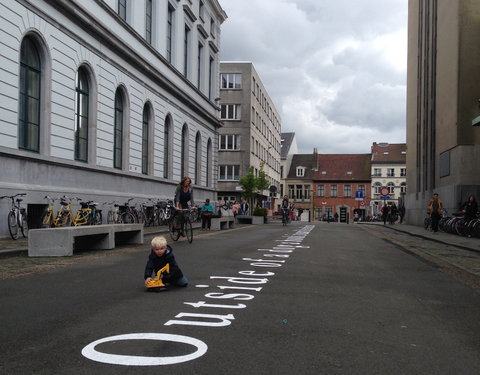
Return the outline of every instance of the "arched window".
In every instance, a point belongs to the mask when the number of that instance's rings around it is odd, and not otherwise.
[[[406,193],[406,183],[404,182],[403,181],[400,185],[401,193]]]
[[[184,124],[183,128],[182,129],[181,150],[181,167],[180,172],[181,178],[182,178],[187,175],[188,171],[188,162],[187,164],[188,158],[188,129],[187,124]]]
[[[150,132],[151,112],[150,106],[147,104],[145,104],[143,112],[142,131],[142,174],[148,174],[149,164],[149,149],[150,141],[149,136]]]
[[[195,184],[200,185],[201,183],[201,171],[202,167],[201,158],[201,137],[200,132],[197,132],[195,146]]]
[[[164,131],[164,153],[163,158],[164,156],[163,168],[164,172],[163,173],[163,177],[167,179],[170,177],[170,166],[171,144],[172,144],[171,139],[172,135],[171,126],[171,117],[167,116],[165,120]]]
[[[84,67],[80,67],[77,73],[76,81],[75,112],[75,135],[74,154],[75,160],[86,162],[88,161],[88,139],[89,135],[88,128],[89,106],[89,97],[90,93],[88,79],[88,73]]]
[[[387,187],[389,188],[389,192],[390,194],[394,194],[394,192],[395,184],[393,182],[389,182],[388,184],[387,182]]]
[[[206,185],[207,187],[211,187],[212,181],[211,177],[212,163],[212,142],[210,138],[209,137],[207,144],[207,151],[206,170]]]
[[[19,104],[19,148],[30,151],[40,152],[40,122],[41,78],[41,61],[39,51],[36,43],[32,37],[26,36],[22,42],[20,60]]]
[[[382,184],[380,182],[376,182],[374,185],[374,193],[376,194],[380,194],[381,192]]]
[[[114,164],[114,168],[122,169],[123,142],[124,103],[123,96],[120,89],[117,89],[115,96],[115,104],[114,127],[114,154],[113,158]]]

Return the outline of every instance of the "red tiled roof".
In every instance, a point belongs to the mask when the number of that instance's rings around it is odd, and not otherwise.
[[[371,163],[399,163],[406,164],[406,144],[404,143],[397,144],[381,143],[373,143],[371,150],[372,150],[372,154]]]
[[[318,154],[318,171],[315,172],[314,176],[314,180],[321,181],[319,180],[338,181],[371,180],[371,169],[370,164],[371,154]]]

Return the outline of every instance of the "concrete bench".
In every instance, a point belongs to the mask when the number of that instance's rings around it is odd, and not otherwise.
[[[143,224],[108,224],[104,225],[64,227],[56,228],[33,229],[29,231],[28,242],[28,254],[30,257],[51,256],[72,256],[74,249],[113,249],[116,245],[123,244],[143,244]]]
[[[256,224],[254,225],[264,224],[265,221],[263,216],[257,216],[241,215],[237,215],[236,218],[236,222],[240,224]]]
[[[214,230],[230,229],[234,227],[235,220],[234,216],[223,216],[219,218],[215,217],[211,219],[211,229]]]

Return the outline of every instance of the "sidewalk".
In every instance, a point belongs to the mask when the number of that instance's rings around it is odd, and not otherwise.
[[[14,240],[10,237],[6,237],[0,238],[0,256],[5,255],[13,255],[28,252],[28,238],[23,238],[21,235],[18,240]],[[152,236],[158,234],[162,234],[164,235],[169,233],[168,226],[164,225],[162,226],[144,227],[144,237]],[[195,234],[201,227],[201,223],[194,223],[192,224]]]
[[[424,227],[405,224],[399,224],[397,223],[393,225],[388,224],[386,225],[380,222],[361,222],[357,225],[366,225],[377,226],[391,230],[407,234],[415,237],[419,237],[425,239],[435,242],[455,247],[466,250],[478,252],[480,256],[480,238],[469,237],[464,237],[439,231],[440,232],[435,233],[429,230],[425,230]]]

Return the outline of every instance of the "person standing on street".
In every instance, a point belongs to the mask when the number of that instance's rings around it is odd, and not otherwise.
[[[476,199],[473,195],[470,195],[467,201],[463,204],[462,208],[464,211],[464,216],[465,222],[472,221],[470,220],[476,219],[478,210],[478,205]]]
[[[431,217],[431,226],[434,233],[438,232],[438,226],[443,208],[443,203],[439,198],[439,197],[438,193],[434,193],[433,196],[428,205],[428,210]]]
[[[403,219],[405,215],[405,206],[403,202],[402,202],[399,207],[398,210],[400,219],[399,223],[401,224],[403,223]]]
[[[249,207],[249,206],[246,200],[243,200],[242,204],[240,205],[241,215],[247,215]]]

